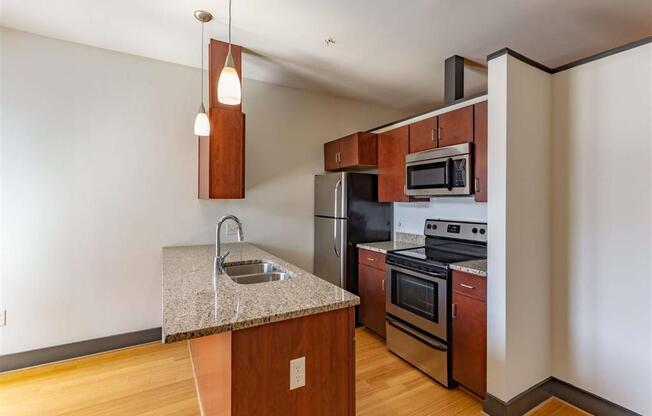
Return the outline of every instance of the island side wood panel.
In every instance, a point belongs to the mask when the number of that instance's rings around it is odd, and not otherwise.
[[[350,405],[354,395],[354,344],[353,335],[354,321],[348,308],[241,330],[233,333],[232,392],[232,416],[259,415],[297,416],[309,414],[315,416],[354,415],[350,410],[356,408]],[[293,390],[289,390],[289,360],[306,357],[306,386]]]
[[[349,307],[332,311],[190,340],[190,347],[200,404],[204,416],[286,415],[351,416],[355,415],[355,357],[354,332],[355,324],[354,309]],[[289,390],[290,360],[304,356],[306,360],[305,376],[306,386],[293,390]],[[230,408],[225,395],[229,396]]]
[[[226,332],[215,335],[193,339],[188,342],[197,394],[202,415],[221,416],[231,416],[231,358],[232,332]]]

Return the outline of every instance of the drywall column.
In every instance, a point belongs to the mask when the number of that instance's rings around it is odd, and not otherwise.
[[[553,160],[552,179],[554,194],[552,209],[553,226],[552,278],[553,292],[552,329],[553,373],[555,377],[641,414],[652,416],[652,122],[652,44],[648,43],[553,75]]]
[[[508,55],[503,55],[489,61],[489,134],[488,221],[489,225],[488,248],[488,393],[502,402],[506,402],[551,375],[550,330],[550,172],[551,75]]]

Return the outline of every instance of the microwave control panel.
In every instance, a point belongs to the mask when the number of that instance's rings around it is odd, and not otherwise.
[[[453,172],[454,170],[453,179],[453,187],[466,187],[466,160],[462,159],[453,161]]]

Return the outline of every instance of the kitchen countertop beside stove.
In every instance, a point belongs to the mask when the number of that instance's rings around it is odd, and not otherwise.
[[[487,259],[478,259],[476,260],[472,260],[456,263],[450,264],[449,267],[450,269],[467,273],[472,274],[483,277],[487,277]]]
[[[390,240],[392,241],[387,241],[367,243],[358,243],[357,246],[359,248],[371,251],[378,252],[386,254],[388,251],[414,248],[420,246],[420,244],[400,241]]]

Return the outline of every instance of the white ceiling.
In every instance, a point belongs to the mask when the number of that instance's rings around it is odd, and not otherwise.
[[[290,0],[233,0],[233,42],[247,48],[243,76],[284,85],[321,91],[411,111],[422,110],[441,103],[443,95],[443,60],[455,54],[483,63],[487,54],[507,46],[551,67],[557,66],[652,34],[652,0]],[[194,9],[206,9],[214,14],[216,20],[206,25],[207,35],[225,41],[227,0],[1,0],[3,26],[70,41],[197,67],[200,63],[200,25],[193,17]],[[476,75],[471,89],[484,88]],[[334,37],[336,44],[326,48],[324,39]]]

